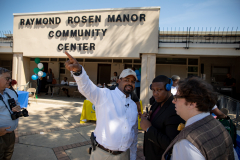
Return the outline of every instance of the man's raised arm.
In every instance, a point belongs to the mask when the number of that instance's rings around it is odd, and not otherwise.
[[[69,60],[65,62],[65,65],[66,69],[70,70],[68,71],[78,72],[82,70],[82,66],[78,63],[76,59],[71,56],[68,52],[65,52],[65,53],[69,59]]]
[[[106,89],[101,89],[96,86],[89,78],[84,69],[77,61],[76,59],[71,56],[68,52],[65,52],[65,53],[69,59],[69,60],[65,62],[65,65],[66,69],[72,72],[76,81],[77,82],[79,91],[89,100],[94,104],[100,104],[105,103],[102,101],[107,100],[103,97],[106,96],[105,91],[106,93]]]

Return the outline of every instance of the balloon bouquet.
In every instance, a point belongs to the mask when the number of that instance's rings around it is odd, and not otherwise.
[[[35,63],[37,64],[37,68],[34,68],[33,70],[35,74],[36,75],[33,75],[31,76],[32,80],[36,80],[42,78],[40,77],[45,77],[46,75],[46,73],[42,71],[44,67],[42,63],[40,63],[40,59],[39,58],[35,58]],[[39,80],[37,85],[39,86]],[[37,99],[37,94],[36,97]],[[38,90],[38,87],[37,88]]]

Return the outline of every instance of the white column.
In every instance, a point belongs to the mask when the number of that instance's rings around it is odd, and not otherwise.
[[[12,79],[18,80],[17,79],[17,75],[18,61],[18,54],[13,54],[13,58],[12,71]]]
[[[152,81],[155,77],[156,67],[156,54],[142,54],[141,74],[141,93],[140,98],[142,101],[143,109],[145,109],[148,105],[149,107],[149,100],[152,96],[152,92],[149,87],[152,82]]]
[[[23,60],[23,54],[18,54],[18,63],[17,67],[18,65],[17,72],[17,78],[18,86],[22,85],[21,82],[21,78],[22,74],[21,76],[22,72]]]

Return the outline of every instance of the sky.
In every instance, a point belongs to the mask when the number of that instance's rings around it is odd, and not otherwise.
[[[117,0],[84,0],[37,0],[0,0],[0,33],[2,32],[13,33],[13,13],[21,13],[42,12],[55,11],[78,10],[94,9],[115,8],[143,7],[150,7],[159,6],[161,7],[160,12],[159,24],[160,30],[169,31],[171,30],[182,31],[187,29],[187,27],[191,27],[191,30],[208,31],[221,30],[227,31],[236,30],[240,31],[240,0]]]

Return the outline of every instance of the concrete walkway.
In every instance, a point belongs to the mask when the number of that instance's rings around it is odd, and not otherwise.
[[[58,97],[54,95],[53,97],[43,95],[45,96],[41,96],[36,100],[31,101],[31,105],[27,108],[29,112],[30,117],[21,117],[19,120],[19,125],[16,131],[16,141],[15,148],[12,160],[89,160],[90,156],[87,152],[87,150],[90,146],[90,134],[95,128],[95,122],[89,122],[85,124],[79,124],[84,98],[76,98],[61,96]],[[143,140],[143,132],[140,131],[138,135],[138,160],[145,159],[142,152]]]

